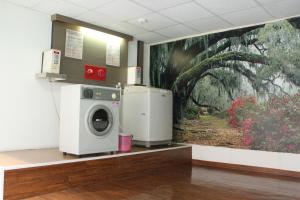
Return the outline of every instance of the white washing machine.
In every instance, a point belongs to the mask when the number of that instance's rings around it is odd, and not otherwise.
[[[122,102],[122,121],[121,125],[125,133],[128,133],[133,135],[134,144],[148,147],[157,145],[170,144],[172,140],[173,114],[173,98],[172,91],[155,88],[139,86],[129,86],[125,87]]]
[[[61,89],[60,135],[59,148],[62,152],[76,155],[80,155],[107,152],[113,152],[118,150],[119,119],[120,90],[115,88],[102,87],[86,85],[73,85],[69,86],[66,86]]]

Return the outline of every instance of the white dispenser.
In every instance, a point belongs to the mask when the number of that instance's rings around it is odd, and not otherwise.
[[[140,67],[128,67],[127,84],[130,85],[141,85],[142,83],[141,76],[142,78],[142,68]]]
[[[52,49],[45,51],[43,53],[42,69],[42,73],[54,73],[59,74],[60,72],[60,68],[61,52],[60,50]]]

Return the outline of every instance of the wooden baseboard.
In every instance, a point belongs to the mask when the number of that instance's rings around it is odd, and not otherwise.
[[[293,178],[300,179],[300,172],[284,170],[277,169],[271,168],[260,167],[243,165],[226,163],[217,162],[200,160],[194,160],[193,158],[192,163],[195,166],[207,167],[220,169],[236,171],[253,174],[257,174],[262,175],[279,178]]]

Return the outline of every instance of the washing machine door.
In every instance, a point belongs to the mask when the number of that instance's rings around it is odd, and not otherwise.
[[[103,105],[97,105],[92,108],[89,113],[88,122],[89,129],[91,133],[97,136],[105,136],[109,134],[113,126],[113,116],[111,110],[107,107]]]

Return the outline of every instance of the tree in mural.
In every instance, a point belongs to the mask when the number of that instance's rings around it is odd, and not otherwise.
[[[270,94],[281,92],[285,92],[281,84],[277,84],[279,79],[294,86],[300,86],[300,18],[294,18],[292,19],[266,25],[262,25],[202,36],[154,46],[151,47],[151,72],[150,77],[152,86],[173,90],[174,96],[174,104],[175,120],[182,118],[182,109],[187,105],[188,101],[192,101],[196,105],[203,107],[209,107],[219,111],[227,107],[222,99],[233,100],[236,96],[236,91],[240,90],[243,80],[247,80],[252,89],[258,93],[263,92]]]

